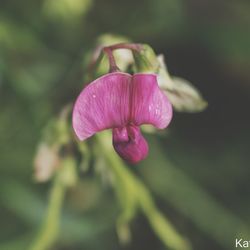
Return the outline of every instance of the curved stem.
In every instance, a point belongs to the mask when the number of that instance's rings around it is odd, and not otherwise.
[[[60,176],[57,176],[54,181],[50,194],[49,201],[49,205],[47,211],[46,219],[37,238],[30,248],[30,250],[46,250],[48,249],[52,246],[56,239],[59,231],[59,224],[61,212],[61,208],[63,203],[65,192],[65,186],[62,181],[58,178]]]
[[[105,132],[96,135],[96,137],[100,146],[100,150],[108,162],[108,165],[114,174],[116,181],[116,188],[120,189],[115,191],[117,191],[118,198],[123,206],[123,209],[129,209],[124,213],[129,215],[125,217],[125,222],[129,222],[135,214],[136,210],[139,209],[143,212],[152,228],[156,234],[165,246],[170,249],[175,250],[187,250],[191,249],[189,242],[180,235],[175,229],[169,220],[158,210],[152,197],[149,191],[146,187],[129,169],[123,162],[119,157],[119,156],[115,154],[111,144],[109,143],[111,140],[111,136],[109,132]]]
[[[101,46],[99,46],[94,50],[90,64],[88,66],[88,70],[90,77],[94,70],[96,66],[102,59],[103,54],[102,52],[106,53],[106,54],[108,57],[110,68],[109,72],[115,72],[120,71],[120,70],[116,63],[113,53],[114,50],[120,49],[124,49],[131,50],[133,53],[140,52],[143,50],[143,46],[142,44],[130,43],[120,43],[112,45],[103,47]]]
[[[179,250],[190,250],[191,248],[190,243],[179,234],[175,229],[171,223],[157,208],[151,195],[145,187],[146,186],[141,186],[141,195],[139,196],[140,204],[141,209],[147,218],[149,223],[156,234],[161,240],[164,244],[166,246],[170,248],[170,249]]]
[[[143,48],[143,45],[142,44],[134,43],[118,43],[120,44],[117,44],[113,45],[107,47],[112,50],[122,49],[126,49],[131,50],[136,52],[140,52]]]
[[[115,72],[120,71],[120,70],[117,65],[111,48],[110,50],[110,47],[104,47],[103,50],[107,55],[108,57],[110,68],[110,72]]]

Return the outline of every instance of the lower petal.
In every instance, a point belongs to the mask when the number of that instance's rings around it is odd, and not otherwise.
[[[131,163],[136,163],[142,160],[147,156],[148,152],[148,145],[146,141],[142,135],[139,127],[131,125],[126,126],[128,127],[118,128],[114,128],[112,132],[113,132],[113,144],[114,148],[119,155],[125,160]]]

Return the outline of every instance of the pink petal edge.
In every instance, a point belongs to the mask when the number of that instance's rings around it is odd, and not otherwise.
[[[161,91],[158,85],[157,80],[157,74],[152,74],[138,73],[133,76],[132,93],[131,107],[130,114],[131,119],[134,124],[138,126],[144,124],[150,124],[160,129],[166,128],[169,124],[172,118],[173,111],[172,110],[172,106],[166,95]]]
[[[125,126],[128,120],[129,114],[129,103],[130,83],[132,76],[126,73],[116,72],[107,74],[99,78],[92,82],[83,89],[77,99],[73,109],[72,121],[74,130],[77,136],[80,140],[84,140],[91,136],[97,132],[109,128]]]

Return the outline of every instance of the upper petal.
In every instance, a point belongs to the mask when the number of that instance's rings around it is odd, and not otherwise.
[[[160,89],[157,82],[157,76],[154,74],[146,74],[140,73],[134,75],[132,81],[132,91],[130,113],[131,113],[130,120],[136,125],[147,124],[151,124],[158,128],[162,129],[167,127],[170,122],[172,118],[172,108],[171,104],[166,96]]]
[[[131,75],[124,73],[118,72],[107,74],[97,79],[84,88],[78,97],[74,106],[73,113],[72,121],[75,132],[79,139],[83,140],[91,136],[95,133],[101,130],[114,127],[119,127],[124,126],[127,122],[129,118],[129,97],[130,89]]]

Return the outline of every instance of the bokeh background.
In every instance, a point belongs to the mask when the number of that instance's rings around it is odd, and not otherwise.
[[[151,191],[159,207],[180,232],[190,240],[194,249],[222,250],[234,249],[236,236],[250,239],[250,203],[249,199],[250,153],[249,149],[250,131],[249,109],[250,105],[250,2],[246,0],[136,0],[25,0],[21,1],[9,0],[1,0],[0,5],[0,222],[0,250],[20,250],[28,248],[43,221],[48,201],[48,194],[51,183],[37,184],[33,178],[33,159],[44,127],[50,119],[56,115],[67,102],[74,100],[82,86],[84,58],[86,53],[92,48],[98,36],[107,33],[122,35],[136,42],[149,43],[157,52],[165,55],[170,73],[188,79],[199,89],[210,105],[205,111],[197,114],[176,113],[166,136],[147,136],[151,149],[148,159],[133,169]],[[63,207],[61,232],[57,241],[52,249],[64,250],[69,249],[79,250],[120,249],[132,250],[139,249],[166,249],[152,231],[144,217],[139,214],[132,224],[132,242],[123,247],[117,238],[115,226],[117,204],[111,189],[103,186],[92,170],[82,174],[77,188],[69,191]]]

